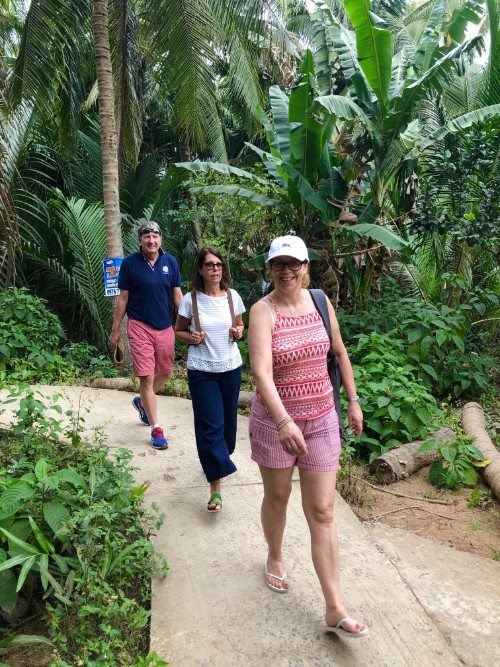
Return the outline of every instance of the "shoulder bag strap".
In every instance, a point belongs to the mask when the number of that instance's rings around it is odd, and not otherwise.
[[[192,290],[191,295],[192,299],[193,317],[194,321],[195,329],[197,332],[201,332],[198,307],[197,301],[196,292],[195,290]]]
[[[226,291],[227,295],[229,308],[231,316],[232,326],[233,328],[236,327],[236,319],[235,315],[234,310],[232,295],[230,288],[229,287]]]
[[[322,290],[318,289],[309,289],[310,294],[315,306],[323,321],[323,323],[327,332],[330,343],[332,342],[331,327],[326,298],[327,298],[325,294]]]
[[[346,441],[343,425],[343,420],[340,399],[340,389],[342,382],[339,365],[336,356],[329,353],[327,356],[328,360],[328,370],[333,389],[334,401],[339,423],[339,427],[340,437]],[[331,329],[331,325],[328,310],[326,294],[322,290],[316,289],[310,289],[309,292],[318,312],[322,319],[331,344],[332,340]]]

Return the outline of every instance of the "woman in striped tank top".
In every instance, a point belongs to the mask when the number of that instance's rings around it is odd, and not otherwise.
[[[264,567],[266,585],[275,592],[286,593],[290,586],[283,562],[282,545],[288,500],[292,489],[292,476],[295,465],[299,469],[303,508],[310,531],[313,563],[324,595],[326,608],[326,630],[351,638],[359,638],[369,633],[366,625],[351,618],[344,607],[340,591],[339,549],[333,511],[335,492],[336,472],[341,448],[337,415],[334,407],[333,392],[327,369],[326,359],[330,344],[326,330],[307,289],[309,283],[307,247],[299,237],[289,235],[275,239],[271,244],[267,261],[272,275],[273,291],[251,307],[248,340],[251,365],[257,388],[252,404],[249,431],[253,460],[259,464],[264,490],[261,519],[268,552]],[[340,333],[333,307],[328,301],[331,324],[333,353],[337,356],[343,383],[348,399],[348,423],[354,434],[360,435],[363,427],[363,417],[356,392],[351,364]]]

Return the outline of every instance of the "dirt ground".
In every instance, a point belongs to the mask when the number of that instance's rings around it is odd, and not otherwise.
[[[438,490],[428,483],[428,467],[424,467],[408,478],[389,485],[373,484],[366,468],[355,468],[352,478],[339,479],[338,488],[344,498],[350,505],[361,520],[368,521],[378,521],[416,534],[428,538],[441,541],[459,550],[469,552],[488,559],[500,560],[500,505],[491,495],[487,486],[479,482],[475,488],[483,492],[480,496],[480,505],[475,507],[469,506],[472,490],[464,488],[457,491]]]

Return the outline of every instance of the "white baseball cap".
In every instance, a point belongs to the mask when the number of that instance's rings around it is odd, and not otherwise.
[[[267,263],[276,258],[282,256],[287,256],[292,257],[300,261],[309,261],[308,252],[306,245],[300,237],[290,235],[278,237],[272,241],[269,251],[268,257],[266,261]]]

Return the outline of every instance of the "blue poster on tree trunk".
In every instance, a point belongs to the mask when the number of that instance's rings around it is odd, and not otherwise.
[[[118,285],[118,279],[121,263],[123,258],[110,258],[103,260],[104,283],[105,291],[105,296],[117,296],[120,292]]]

